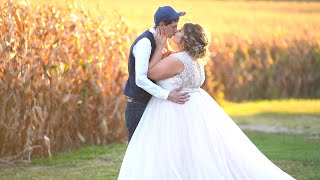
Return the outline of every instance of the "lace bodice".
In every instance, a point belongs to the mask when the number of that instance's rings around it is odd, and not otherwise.
[[[158,81],[157,84],[161,87],[168,90],[172,90],[174,89],[182,86],[183,87],[182,91],[183,90],[187,91],[199,88],[203,83],[205,79],[205,74],[203,65],[195,61],[187,52],[183,51],[184,52],[181,52],[170,55],[174,57],[180,61],[184,64],[184,68],[183,72],[172,77],[167,79]]]

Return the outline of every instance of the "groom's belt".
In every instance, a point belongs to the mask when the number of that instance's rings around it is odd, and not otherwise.
[[[134,98],[128,97],[127,98],[127,102],[131,102],[134,101]]]
[[[138,103],[146,105],[148,102],[142,102],[134,98],[130,97],[127,96],[127,100],[125,101],[130,102],[138,102]]]

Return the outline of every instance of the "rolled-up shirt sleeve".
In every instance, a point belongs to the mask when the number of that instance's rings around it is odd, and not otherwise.
[[[133,50],[133,54],[135,58],[135,73],[136,85],[139,87],[143,89],[153,96],[154,96],[161,99],[167,99],[169,95],[170,91],[164,89],[159,86],[151,81],[147,76],[148,68],[149,64],[149,60],[151,52],[151,43],[149,39],[147,38],[143,38],[140,40],[134,45]]]

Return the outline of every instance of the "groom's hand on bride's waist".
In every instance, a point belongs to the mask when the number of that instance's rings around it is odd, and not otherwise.
[[[183,88],[181,87],[176,89],[175,89],[171,91],[167,99],[168,100],[175,103],[182,104],[183,104],[189,100],[190,95],[186,92],[181,92],[179,91]]]

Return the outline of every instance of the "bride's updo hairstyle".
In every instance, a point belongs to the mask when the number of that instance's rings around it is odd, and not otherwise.
[[[182,29],[183,29],[184,34],[181,41],[183,41],[181,43],[184,50],[188,52],[190,56],[192,56],[196,61],[198,58],[202,58],[205,57],[208,53],[208,47],[207,47],[209,44],[208,38],[204,29],[198,24],[189,23],[185,23]]]

